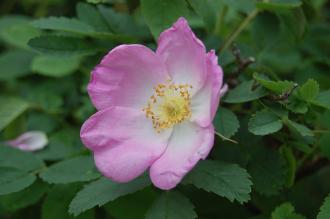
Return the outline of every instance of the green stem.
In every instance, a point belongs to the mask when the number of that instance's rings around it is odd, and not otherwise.
[[[224,136],[218,132],[215,131],[215,134],[221,138],[221,139],[225,141],[229,141],[235,144],[238,144],[238,142],[229,138],[228,138]]]
[[[314,155],[318,148],[318,144],[316,143],[312,148],[310,153],[306,154],[300,159],[298,160],[297,165],[297,169],[300,169],[307,160]]]
[[[223,51],[227,49],[239,35],[247,26],[256,16],[259,12],[259,10],[258,9],[254,9],[242,22],[238,27],[230,36],[225,42],[223,47],[220,48],[219,51]]]
[[[324,134],[329,133],[330,133],[330,130],[313,130],[313,133],[326,133]]]
[[[228,9],[228,8],[229,7],[226,6],[222,7],[220,12],[217,17],[216,25],[214,30],[214,34],[219,35],[220,35],[221,28],[223,27],[225,17],[227,13]]]
[[[257,9],[255,9],[250,13],[248,15],[242,22],[238,27],[230,36],[225,42],[223,47],[220,48],[219,51],[223,51],[227,49],[239,35],[247,26],[257,15],[259,12],[259,10]],[[263,0],[263,2],[269,2],[269,0]]]

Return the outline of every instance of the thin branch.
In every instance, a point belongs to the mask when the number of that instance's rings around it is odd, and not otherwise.
[[[221,29],[223,26],[225,17],[228,11],[228,6],[224,5],[226,6],[221,7],[220,12],[217,17],[216,23],[215,27],[214,32],[216,35],[220,34],[221,30]]]
[[[249,14],[248,15],[237,28],[229,37],[225,42],[223,46],[219,50],[219,52],[223,51],[229,48],[230,46],[239,35],[253,19],[254,18],[255,18],[259,11],[260,10],[256,9]]]
[[[270,95],[269,98],[274,101],[282,101],[286,100],[291,96],[294,91],[298,86],[298,84],[296,83],[294,85],[293,83],[293,87],[290,90],[286,91],[283,93],[279,95]]]
[[[229,48],[230,46],[239,35],[248,25],[254,18],[258,15],[259,11],[258,9],[254,9],[254,10],[247,15],[247,16],[234,31],[225,42],[223,47],[219,48],[219,52],[223,51]],[[269,0],[262,0],[262,2],[269,2]]]
[[[215,131],[215,134],[221,138],[221,139],[225,141],[229,141],[235,144],[238,144],[238,142],[229,138],[228,138],[224,136],[218,132]]]
[[[237,46],[237,45],[234,44],[232,48],[232,53],[235,58],[237,65],[237,67],[231,72],[227,81],[228,84],[232,86],[236,86],[237,82],[236,78],[251,64],[255,62],[255,58],[254,57],[242,58],[240,50]]]
[[[330,133],[330,130],[313,130],[313,133],[322,133],[320,134],[326,133],[324,134]]]

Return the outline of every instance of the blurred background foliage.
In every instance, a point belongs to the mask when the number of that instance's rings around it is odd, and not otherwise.
[[[326,0],[273,0],[265,1],[243,0],[95,0],[1,0],[0,7],[0,151],[0,218],[40,218],[44,219],[61,218],[73,218],[68,209],[79,218],[114,218],[118,219],[161,218],[216,218],[291,219],[312,218],[325,219],[330,218],[330,200],[326,200],[319,215],[319,210],[330,190],[330,75],[330,2]],[[234,187],[230,192],[227,187],[212,187],[216,180],[211,180],[208,185],[194,187],[183,182],[174,192],[165,193],[150,186],[142,186],[139,192],[125,188],[116,190],[116,185],[105,184],[103,177],[88,186],[77,196],[87,182],[100,178],[88,151],[82,145],[79,138],[80,125],[95,111],[86,92],[91,70],[109,50],[122,43],[140,43],[156,49],[156,39],[160,32],[169,26],[180,16],[186,17],[194,31],[209,49],[216,50],[230,90],[223,99],[214,122],[219,135],[209,159],[229,163],[220,167],[240,171],[244,185],[238,185],[235,177],[223,180]],[[31,154],[4,146],[4,140],[12,139],[29,130],[41,130],[49,136],[49,145],[43,150]],[[194,172],[198,177],[186,179],[192,185],[201,185],[196,180],[204,180],[198,171],[204,171],[202,166]],[[210,163],[205,163],[216,179],[220,169]],[[106,189],[114,192],[105,197],[102,191]],[[174,206],[164,207],[166,200]],[[250,179],[253,184],[250,194]],[[75,196],[76,202],[70,203]],[[103,208],[91,208],[97,205]]]

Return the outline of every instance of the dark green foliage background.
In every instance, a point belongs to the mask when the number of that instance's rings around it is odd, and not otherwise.
[[[325,0],[106,0],[1,0],[0,7],[0,218],[13,219],[29,218],[38,219],[69,218],[158,219],[222,219],[330,219],[330,213],[330,140],[330,2]],[[95,169],[91,154],[80,142],[79,131],[81,125],[95,110],[91,104],[86,91],[91,70],[109,50],[122,43],[139,43],[155,49],[159,33],[170,26],[181,16],[186,17],[194,31],[207,47],[216,51],[230,89],[223,99],[214,121],[217,132],[214,148],[207,161],[200,162],[175,190],[166,192],[153,188],[147,174],[127,184],[117,184],[101,176]],[[6,146],[4,142],[30,130],[41,130],[48,135],[50,143],[45,149],[37,152],[27,153]],[[250,60],[256,61],[248,65],[244,64]]]

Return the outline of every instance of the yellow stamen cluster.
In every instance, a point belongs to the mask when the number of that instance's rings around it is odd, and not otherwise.
[[[153,124],[154,129],[159,133],[164,129],[169,128],[191,117],[190,103],[190,97],[189,90],[193,86],[186,84],[174,84],[170,80],[163,84],[158,84],[154,89],[154,94],[150,98],[147,105],[143,110],[146,114],[146,117],[151,119]]]

